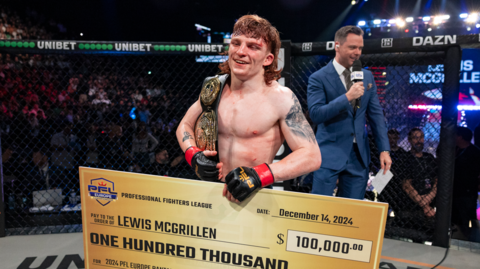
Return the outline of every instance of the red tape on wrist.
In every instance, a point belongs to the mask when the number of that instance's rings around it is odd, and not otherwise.
[[[262,184],[262,188],[263,187],[270,185],[274,183],[274,177],[269,167],[266,163],[265,163],[252,168],[258,173],[256,174],[258,174]]]
[[[193,157],[196,153],[202,151],[199,148],[192,146],[185,151],[185,158],[189,165],[191,166],[191,162]]]

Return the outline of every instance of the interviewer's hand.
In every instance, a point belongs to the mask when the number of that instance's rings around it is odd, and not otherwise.
[[[364,86],[363,82],[358,82],[354,84],[353,84],[349,90],[346,94],[348,101],[352,101],[352,100],[360,98],[364,93]]]
[[[392,162],[391,158],[388,152],[381,152],[380,157],[380,158],[381,169],[384,169],[384,174],[383,172],[384,176],[388,170],[390,170]]]

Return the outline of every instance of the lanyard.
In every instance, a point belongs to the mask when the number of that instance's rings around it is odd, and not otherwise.
[[[422,170],[423,171],[427,170],[428,163],[427,165],[424,160],[423,155],[421,156],[423,157],[416,158],[418,157],[414,156],[415,159],[420,166]],[[422,159],[422,162],[418,160],[421,159]]]

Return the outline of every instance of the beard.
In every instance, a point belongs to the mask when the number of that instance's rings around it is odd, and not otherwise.
[[[424,143],[417,143],[412,146],[416,152],[422,152],[424,148]]]

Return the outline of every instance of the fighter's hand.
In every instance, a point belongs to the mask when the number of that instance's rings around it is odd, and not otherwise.
[[[348,101],[352,101],[352,100],[360,98],[364,93],[364,86],[363,82],[356,82],[358,83],[354,83],[346,94]]]
[[[237,200],[241,202],[247,198],[253,191],[257,189],[274,183],[274,178],[268,165],[267,164],[263,164],[253,168],[245,167],[239,167],[231,171],[225,178],[228,192],[224,191],[224,195],[232,202],[232,198]]]
[[[240,201],[234,198],[230,192],[228,191],[228,187],[226,183],[224,186],[223,192],[223,196],[227,198],[230,202],[234,202],[238,204],[240,203]]]
[[[390,170],[392,162],[391,158],[388,152],[381,152],[380,155],[380,159],[381,169],[383,169],[384,173],[383,171],[384,176],[388,170]]]
[[[222,180],[223,178],[223,169],[222,171],[223,164],[224,163],[221,162],[217,163],[216,167],[219,171],[218,178],[218,180]],[[203,152],[206,157],[212,157],[217,155],[217,151],[210,151],[206,150]]]
[[[196,147],[189,147],[185,153],[185,157],[188,163],[194,168],[195,172],[200,179],[207,181],[218,181],[220,174],[217,162],[212,160],[208,158],[216,155],[218,153],[215,151],[202,151]]]

